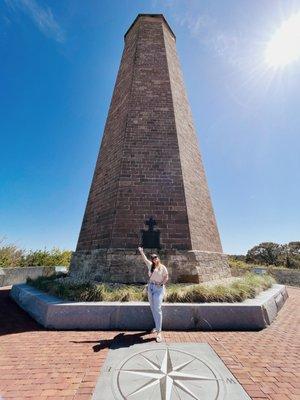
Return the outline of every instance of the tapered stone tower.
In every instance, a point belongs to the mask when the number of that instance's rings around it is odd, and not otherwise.
[[[103,281],[124,282],[142,282],[147,280],[146,269],[136,249],[139,244],[158,252],[164,264],[168,267],[173,282],[200,282],[230,276],[227,258],[223,253],[198,144],[190,108],[185,89],[175,43],[175,36],[162,14],[139,14],[125,35],[125,45],[92,182],[76,250],[71,261],[71,274],[84,273]]]

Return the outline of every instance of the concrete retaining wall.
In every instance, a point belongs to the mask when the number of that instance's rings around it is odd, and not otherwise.
[[[231,272],[232,276],[240,276],[244,275],[247,271],[258,273],[260,274],[267,273],[273,276],[277,283],[287,285],[300,287],[300,270],[284,268],[264,268],[258,266],[258,267],[246,269],[242,268],[231,267]]]
[[[28,278],[34,279],[40,276],[49,276],[60,271],[64,272],[68,271],[66,267],[56,266],[34,266],[32,267],[18,267],[4,268],[0,268],[0,286],[8,286],[21,283],[25,283]]]
[[[300,270],[286,269],[274,269],[268,270],[269,275],[270,274],[275,278],[278,283],[283,284],[300,287]]]
[[[72,329],[85,330],[145,330],[152,329],[154,323],[150,309],[149,304],[145,302],[130,302],[126,303],[116,302],[65,302],[53,296],[48,295],[26,284],[14,285],[10,293],[11,297],[36,320],[46,328],[62,330]],[[184,303],[163,303],[163,330],[257,330],[265,328],[272,323],[288,296],[285,286],[281,285],[275,285],[271,288],[261,293],[254,299],[249,299],[241,303]]]

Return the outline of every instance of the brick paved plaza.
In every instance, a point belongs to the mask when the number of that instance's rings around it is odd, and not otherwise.
[[[0,399],[79,400],[86,400],[91,398],[102,365],[112,344],[122,347],[154,340],[154,336],[142,332],[60,331],[45,330],[34,321],[8,297],[9,288],[1,288],[0,295]],[[257,332],[164,332],[165,342],[197,342],[210,344],[252,399],[295,400],[300,398],[299,367],[299,354],[300,332],[299,328],[300,312],[299,307],[300,289],[288,287],[289,298],[273,324],[267,329]]]

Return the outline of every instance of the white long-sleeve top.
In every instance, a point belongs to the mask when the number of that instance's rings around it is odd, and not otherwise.
[[[148,260],[144,253],[141,253],[143,259],[148,268],[148,274],[150,282],[162,283],[165,277],[168,276],[168,272],[166,267],[162,264],[160,264],[160,267],[156,267],[152,274],[151,271],[152,262],[149,260]]]

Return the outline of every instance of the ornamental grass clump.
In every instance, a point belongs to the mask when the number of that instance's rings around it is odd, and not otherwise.
[[[62,298],[66,300],[77,301],[103,301],[105,297],[103,287],[100,285],[98,285],[93,282],[86,279],[80,278],[77,279],[63,276],[56,276],[54,275],[50,277],[40,277],[35,280],[28,278],[27,283],[34,286],[39,289],[48,292],[48,293]]]
[[[40,277],[34,280],[28,278],[27,283],[41,290],[66,300],[77,301],[92,301],[96,302],[107,301],[111,302],[148,301],[147,292],[147,285],[139,284],[100,283],[92,280],[84,275],[73,277],[63,274],[46,277]],[[272,286],[274,282],[273,278],[267,275],[259,276],[248,272],[246,275],[227,285],[223,285],[207,286],[203,284],[168,284],[164,301],[171,303],[193,303],[216,302],[240,302],[248,298],[253,298],[260,292]]]
[[[110,286],[106,283],[106,295],[105,300],[108,301],[119,301],[123,302],[134,301],[147,301],[147,294],[145,285],[122,285]]]

